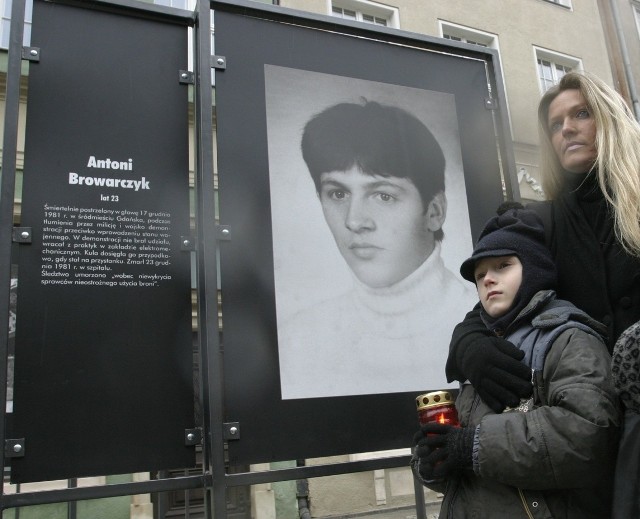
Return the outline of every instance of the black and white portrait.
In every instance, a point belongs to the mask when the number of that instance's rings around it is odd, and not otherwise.
[[[447,387],[444,371],[451,331],[478,299],[473,286],[459,277],[459,265],[473,250],[454,98],[451,94],[294,69],[265,65],[265,85],[279,362],[282,399],[290,399],[421,391]]]

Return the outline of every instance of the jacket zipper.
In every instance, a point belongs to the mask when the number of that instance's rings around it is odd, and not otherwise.
[[[469,414],[470,418],[474,413],[480,403],[481,399],[478,393],[474,391],[474,398]]]
[[[534,517],[530,510],[528,506],[528,504],[521,489],[519,487],[518,490],[525,512],[529,519],[534,519]]]

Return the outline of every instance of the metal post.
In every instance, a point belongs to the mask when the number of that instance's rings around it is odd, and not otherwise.
[[[71,501],[67,503],[68,511],[68,519],[76,519],[77,515],[77,501]],[[67,488],[77,488],[77,478],[72,478],[68,480]]]
[[[417,519],[427,519],[426,512],[426,506],[424,496],[424,488],[417,478],[413,476],[416,511],[416,515]]]
[[[20,510],[22,510],[18,507],[13,510],[15,510],[14,519],[20,519]],[[20,483],[16,484],[16,493],[19,494],[20,492]]]
[[[184,496],[185,502],[184,506],[185,510],[185,519],[190,519],[191,516],[190,511],[190,491],[191,490],[187,489],[184,492]],[[186,476],[188,475],[188,470],[184,470],[183,474]]]
[[[620,46],[621,53],[623,61],[623,65],[630,96],[631,97],[632,107],[636,120],[640,121],[640,104],[638,98],[636,85],[633,74],[626,42],[625,36],[622,29],[616,0],[611,0],[611,11],[616,33]]]
[[[217,251],[215,209],[212,110],[211,59],[211,9],[209,0],[198,0],[197,19],[195,27],[195,62],[196,164],[196,220],[198,243],[197,254],[198,308],[198,325],[201,375],[201,392],[204,425],[203,464],[212,477],[212,489],[206,489],[205,502],[207,517],[213,512],[216,519],[226,519],[226,492],[223,429],[223,412],[222,355],[219,338],[217,294]]]
[[[6,87],[6,93],[2,164],[0,183],[0,266],[0,335],[0,408],[4,414],[6,407],[7,368],[10,295],[12,235],[18,130],[23,37],[24,31],[25,0],[13,0],[10,30]],[[5,467],[4,447],[6,436],[4,423],[0,429],[0,467]],[[0,500],[4,491],[0,487]]]

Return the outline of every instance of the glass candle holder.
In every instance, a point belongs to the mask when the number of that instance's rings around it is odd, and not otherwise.
[[[453,395],[447,391],[436,391],[418,395],[416,398],[417,412],[420,425],[431,423],[437,423],[459,427],[460,426],[454,402]]]

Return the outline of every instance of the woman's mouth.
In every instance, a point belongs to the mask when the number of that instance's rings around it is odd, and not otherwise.
[[[570,152],[582,147],[583,146],[581,143],[575,142],[569,142],[565,147],[565,152]]]

